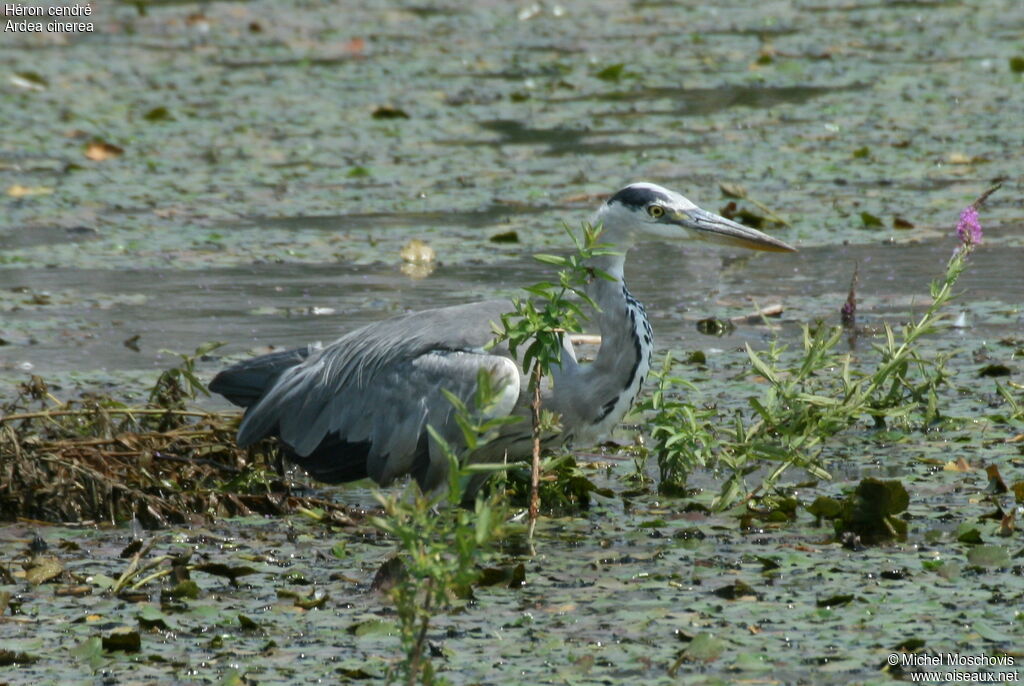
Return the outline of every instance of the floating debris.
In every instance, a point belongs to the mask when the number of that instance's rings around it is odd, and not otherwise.
[[[404,263],[401,269],[402,273],[414,279],[426,278],[434,271],[436,263],[436,253],[430,245],[419,239],[412,239],[400,250],[400,255]]]

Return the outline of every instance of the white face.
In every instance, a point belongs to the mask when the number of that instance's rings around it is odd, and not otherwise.
[[[638,240],[693,239],[736,245],[751,249],[775,251],[794,251],[790,246],[763,233],[702,209],[680,194],[652,183],[642,182],[629,185],[614,195],[600,208],[594,220],[603,223],[606,240],[626,249]]]

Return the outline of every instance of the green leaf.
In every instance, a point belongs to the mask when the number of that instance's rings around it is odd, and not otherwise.
[[[696,635],[684,651],[685,655],[690,661],[701,662],[710,662],[719,658],[726,650],[728,646],[724,641],[707,632],[703,632]]]
[[[758,355],[750,346],[749,344],[745,344],[746,351],[752,364],[759,374],[767,379],[772,383],[777,385],[779,382],[775,373]]]
[[[142,117],[147,121],[152,122],[169,121],[174,119],[167,107],[162,106],[158,106],[147,111]]]
[[[394,622],[377,619],[369,619],[351,624],[346,630],[349,634],[359,637],[381,635],[392,635],[398,632],[398,628]]]
[[[169,589],[165,589],[161,591],[161,600],[166,599],[195,599],[199,597],[200,591],[198,584],[194,581],[186,579],[180,582],[175,586]]]
[[[260,624],[255,620],[244,614],[238,613],[236,618],[242,630],[244,631],[260,633],[264,633],[264,631]]]
[[[555,284],[548,282],[537,282],[539,283],[524,287],[524,290],[539,297],[547,297],[551,291],[557,288]]]
[[[569,262],[567,258],[555,255],[545,254],[534,254],[533,257],[536,261],[547,264],[560,267],[568,266]]]
[[[826,407],[836,407],[842,405],[842,400],[839,398],[803,393],[799,393],[794,396],[797,401],[812,405]]]
[[[117,627],[101,638],[102,649],[106,652],[113,652],[117,651],[130,652],[139,652],[141,649],[141,637],[137,629],[130,627]]]
[[[230,667],[225,673],[218,683],[218,686],[238,686],[248,682],[244,680],[244,675],[237,667]]]
[[[833,519],[839,516],[842,510],[841,503],[834,498],[823,496],[818,496],[811,505],[806,507],[807,511],[814,516],[829,519]]]
[[[957,532],[957,541],[962,543],[975,544],[979,544],[983,542],[981,531],[976,525],[966,522],[959,525]]]
[[[816,601],[816,607],[823,608],[840,607],[848,604],[855,599],[855,594],[838,594],[826,598],[820,599]]]

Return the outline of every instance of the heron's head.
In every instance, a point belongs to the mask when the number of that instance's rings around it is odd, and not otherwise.
[[[625,187],[609,198],[598,211],[595,221],[602,223],[607,241],[627,247],[637,240],[695,239],[764,251],[787,252],[796,251],[791,246],[766,234],[702,209],[680,194],[651,183],[639,182]]]

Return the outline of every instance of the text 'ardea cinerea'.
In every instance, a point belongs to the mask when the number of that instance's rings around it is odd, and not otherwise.
[[[315,344],[253,358],[218,373],[209,388],[247,409],[238,432],[238,445],[246,446],[275,435],[289,459],[323,482],[340,483],[369,477],[382,486],[408,474],[426,491],[446,482],[448,462],[426,429],[431,426],[454,447],[463,441],[444,388],[472,407],[479,370],[486,370],[501,393],[493,414],[531,416],[527,374],[505,345],[484,349],[494,336],[492,325],[513,308],[508,300],[494,300],[416,312],[366,325],[325,346]],[[586,291],[600,309],[595,315],[601,334],[601,345],[593,362],[579,363],[568,341],[542,398],[542,406],[560,415],[561,433],[546,440],[550,443],[592,444],[616,425],[634,403],[650,366],[653,347],[651,329],[643,306],[631,295],[622,278],[626,253],[637,241],[689,238],[770,251],[794,251],[786,243],[702,209],[679,194],[651,183],[634,183],[613,194],[598,210],[592,224],[602,226],[601,242],[612,244],[617,253],[592,257],[590,265],[609,274],[613,280],[593,278]],[[499,436],[467,459],[473,462],[515,460],[531,455],[531,428],[528,420],[504,426]]]

